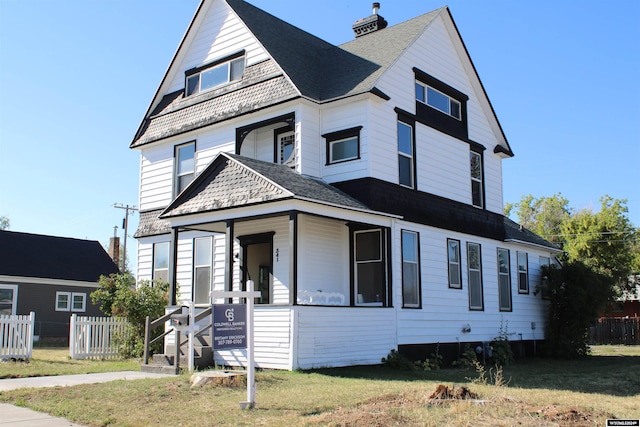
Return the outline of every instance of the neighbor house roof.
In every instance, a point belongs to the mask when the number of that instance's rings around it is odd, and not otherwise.
[[[90,282],[97,282],[100,276],[118,273],[118,268],[100,244],[96,241],[84,240],[2,230],[0,234],[0,276],[28,277]]]

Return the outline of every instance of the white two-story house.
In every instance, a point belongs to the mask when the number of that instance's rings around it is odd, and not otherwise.
[[[239,290],[251,278],[261,293],[255,313],[256,365],[267,368],[292,369],[379,363],[393,349],[423,359],[439,343],[441,352],[457,353],[462,344],[492,340],[505,326],[526,352],[532,342],[544,337],[545,303],[536,287],[540,282],[540,265],[551,263],[557,248],[503,216],[502,161],[514,156],[447,6],[389,27],[377,12],[354,23],[354,39],[336,47],[241,0],[202,0],[130,146],[141,154],[137,278],[167,280],[177,292],[172,306],[194,301],[197,306],[211,306],[210,290]],[[234,364],[245,356],[241,349],[215,352],[217,363]]]

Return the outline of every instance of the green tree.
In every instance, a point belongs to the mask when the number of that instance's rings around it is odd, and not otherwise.
[[[546,330],[545,353],[551,356],[561,358],[576,358],[588,354],[589,348],[588,344],[589,328],[593,321],[605,307],[607,302],[611,299],[613,292],[611,276],[598,273],[591,268],[579,261],[566,261],[560,270],[554,266],[544,266],[542,272],[547,281],[549,300],[548,320]]]
[[[523,196],[519,202],[513,204],[507,203],[504,210],[506,216],[510,216],[513,212],[517,215],[519,224],[551,242],[561,244],[563,243],[561,226],[570,217],[572,212],[569,206],[569,201],[559,193],[549,197],[542,197],[537,199],[530,195]]]
[[[634,265],[638,265],[637,254],[633,254],[637,246],[636,240],[637,234],[627,215],[626,200],[617,200],[605,195],[600,199],[601,205],[599,212],[594,212],[590,209],[584,209],[574,214],[562,224],[561,230],[565,240],[563,248],[569,260],[574,261],[580,261],[597,272],[611,277],[616,290],[618,294],[629,287],[629,277],[633,274]]]
[[[0,230],[8,230],[10,226],[10,222],[9,218],[2,216],[0,218]]]
[[[147,315],[153,319],[163,316],[165,308],[168,304],[168,294],[169,284],[161,281],[140,281],[136,287],[135,279],[127,274],[112,274],[108,277],[101,276],[99,282],[99,288],[90,294],[93,302],[98,305],[103,312],[107,314],[126,318],[129,324],[127,332],[122,336],[115,337],[119,348],[121,357],[141,357],[144,349],[144,335]],[[152,349],[152,353],[160,350],[161,344],[160,342]],[[158,330],[152,338],[158,336],[163,332]]]

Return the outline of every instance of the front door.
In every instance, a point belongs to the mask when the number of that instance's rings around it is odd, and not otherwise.
[[[247,280],[254,280],[254,289],[260,292],[261,296],[257,302],[260,304],[268,304],[272,303],[272,273],[273,233],[266,233],[264,234],[246,236],[239,238],[241,245],[243,254],[241,267],[243,280],[242,289],[246,289],[246,284]]]

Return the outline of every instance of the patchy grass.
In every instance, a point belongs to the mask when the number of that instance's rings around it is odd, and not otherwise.
[[[0,379],[7,378],[19,378],[41,376],[63,375],[134,370],[140,370],[140,361],[136,360],[74,360],[70,359],[68,348],[43,348],[33,350],[32,359],[25,361],[4,361],[0,362]]]
[[[638,403],[640,396],[640,355],[637,348],[613,347],[594,350],[595,356],[576,361],[554,361],[542,359],[521,360],[505,369],[503,374],[508,386],[473,383],[476,372],[460,370],[412,371],[393,371],[380,366],[317,370],[306,372],[263,371],[257,374],[257,409],[241,411],[238,403],[246,399],[246,389],[221,387],[190,390],[188,375],[153,380],[117,381],[108,383],[49,389],[25,389],[0,393],[0,400],[56,415],[90,426],[143,426],[172,424],[179,425],[251,426],[256,425],[283,426],[430,426],[453,425],[494,426],[603,426],[607,418],[640,418]],[[429,399],[440,384],[464,386],[478,396],[474,399]]]

